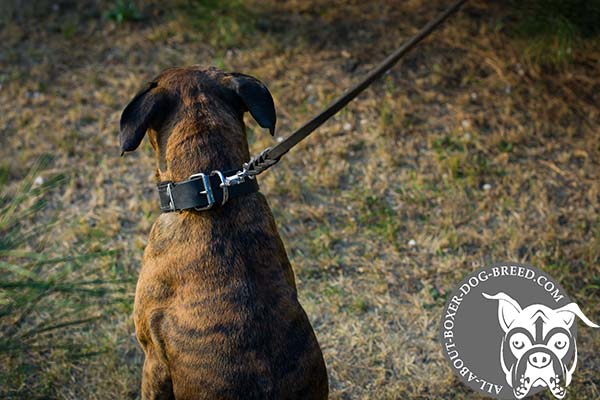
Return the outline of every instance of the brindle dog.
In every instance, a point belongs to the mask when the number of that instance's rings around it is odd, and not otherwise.
[[[201,212],[186,211],[161,214],[152,227],[136,290],[134,316],[137,337],[145,353],[142,382],[142,399],[325,399],[328,395],[327,372],[320,348],[305,312],[298,301],[293,272],[267,202],[262,194],[254,193],[230,200],[224,206]],[[275,111],[271,95],[261,82],[247,75],[221,72],[217,68],[194,67],[167,69],[135,96],[122,113],[120,139],[122,152],[136,150],[146,132],[156,153],[156,176],[159,181],[183,181],[196,172],[218,170],[225,171],[239,167],[250,158],[242,115],[248,110],[260,125],[273,131],[275,126]]]

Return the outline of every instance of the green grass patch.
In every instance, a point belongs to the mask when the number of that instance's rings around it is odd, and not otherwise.
[[[16,194],[10,195],[3,184],[0,215],[0,362],[0,398],[36,398],[40,396],[55,397],[54,379],[68,379],[69,370],[84,358],[92,357],[108,350],[99,341],[81,340],[93,330],[93,323],[103,318],[103,306],[124,301],[124,283],[129,283],[128,279],[107,280],[88,277],[82,273],[83,269],[98,260],[115,256],[111,251],[85,252],[85,245],[68,255],[56,255],[51,244],[40,238],[49,235],[53,223],[35,224],[33,229],[27,222],[34,219],[46,204],[44,197],[52,188],[62,183],[64,179],[60,174],[47,178],[41,185],[36,179],[48,163],[48,159],[38,162],[22,182]],[[58,365],[69,365],[60,377],[54,376],[52,370]]]
[[[142,19],[143,15],[132,0],[116,0],[105,13],[104,15],[106,19],[114,21],[120,23],[138,21]]]
[[[598,36],[600,32],[600,0],[529,0],[527,1],[512,1],[510,15],[511,21],[510,26],[516,38],[524,40],[524,55],[527,59],[536,63],[558,66],[563,65],[573,60],[575,52],[583,46],[585,39]]]
[[[445,137],[435,139],[433,143],[433,148],[438,152],[456,151],[461,152],[465,150],[465,148],[463,144],[455,138],[454,138],[449,135],[443,136]]]
[[[236,46],[246,41],[255,32],[255,24],[256,18],[255,13],[250,10],[242,0],[201,0],[185,2],[181,7],[184,16],[194,30],[198,34],[211,45],[221,48]]]
[[[361,232],[365,234],[372,233],[374,237],[380,240],[384,240],[390,244],[397,245],[397,240],[400,229],[400,223],[397,214],[384,198],[372,195],[365,196],[361,212],[358,217],[358,222],[361,228]]]
[[[435,286],[431,286],[428,291],[431,298],[434,301],[431,303],[424,304],[424,309],[432,309],[436,307],[443,307],[448,298],[452,291],[448,290],[442,292],[437,288]]]

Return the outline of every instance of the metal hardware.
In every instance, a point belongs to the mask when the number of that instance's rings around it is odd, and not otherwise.
[[[202,195],[205,195],[208,203],[205,207],[195,207],[194,209],[198,211],[202,211],[207,210],[213,207],[214,203],[215,203],[210,182],[209,176],[203,173],[198,173],[190,176],[188,179],[191,180],[201,179],[205,190],[198,192]]]
[[[238,171],[235,175],[229,176],[225,178],[225,182],[223,184],[228,187],[229,187],[243,183],[245,179],[244,172],[242,171]]]
[[[171,212],[172,211],[176,210],[175,209],[174,199],[173,198],[171,188],[172,184],[170,181],[167,185],[166,190],[170,200],[169,204]]]
[[[231,186],[243,183],[246,178],[251,179],[255,179],[255,176],[261,173],[279,161],[278,159],[272,159],[268,158],[268,154],[271,150],[270,146],[256,156],[252,157],[249,162],[243,164],[241,170],[234,175],[224,178],[226,179],[225,186]]]
[[[221,182],[219,186],[222,190],[222,194],[223,196],[222,200],[221,205],[224,205],[228,200],[228,194],[229,196],[228,190],[228,186],[226,183],[226,179],[224,175],[221,171],[217,170],[215,170],[211,172],[210,176],[216,175],[220,178]]]

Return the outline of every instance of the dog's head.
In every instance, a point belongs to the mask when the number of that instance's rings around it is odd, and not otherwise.
[[[577,316],[589,326],[598,327],[584,315],[576,303],[571,303],[555,310],[540,304],[534,304],[522,309],[518,302],[502,292],[492,296],[484,293],[483,296],[489,299],[498,300],[498,320],[505,334],[502,341],[500,352],[500,361],[508,383],[513,389],[514,396],[519,399],[524,398],[533,387],[548,387],[556,398],[564,397],[576,366],[577,358],[576,340],[572,334],[571,328]]]
[[[272,97],[265,85],[251,76],[235,73],[226,73],[213,67],[207,68],[193,66],[185,68],[173,68],[164,71],[145,86],[130,102],[123,111],[120,122],[120,143],[122,153],[136,150],[147,132],[157,157],[158,173],[162,179],[180,180],[197,171],[216,169],[224,170],[237,167],[248,160],[249,154],[243,121],[244,112],[249,111],[259,125],[274,134],[276,119],[275,109]]]

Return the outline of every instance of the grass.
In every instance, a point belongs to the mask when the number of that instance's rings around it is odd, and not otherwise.
[[[144,17],[133,1],[129,0],[118,0],[105,12],[105,18],[120,23],[131,21],[140,21]]]
[[[600,220],[600,154],[597,61],[600,57],[594,34],[578,33],[571,56],[560,68],[549,68],[527,56],[524,39],[514,28],[519,20],[495,3],[472,3],[388,74],[261,178],[261,188],[270,202],[297,277],[300,296],[322,346],[329,371],[333,399],[480,398],[457,381],[442,355],[436,334],[445,297],[464,276],[482,264],[508,259],[530,263],[552,274],[595,322],[600,316]],[[203,63],[256,75],[271,88],[278,111],[278,135],[286,135],[315,113],[440,10],[444,2],[261,1],[177,2],[137,1],[133,3],[145,18],[135,23],[117,23],[102,17],[116,2],[61,4],[59,10],[29,14],[2,23],[0,38],[5,44],[0,53],[0,179],[7,194],[23,193],[21,182],[31,182],[30,166],[43,154],[54,154],[53,163],[39,173],[47,181],[57,173],[67,178],[32,198],[43,198],[47,204],[19,221],[21,232],[44,231],[19,243],[49,259],[65,259],[50,267],[33,259],[2,258],[51,286],[2,288],[6,296],[40,309],[20,332],[99,317],[92,321],[39,332],[40,352],[17,351],[0,367],[2,398],[137,399],[142,358],[130,317],[135,281],[149,228],[158,214],[153,183],[153,157],[146,141],[139,152],[119,158],[117,133],[120,111],[143,82],[167,66]],[[600,339],[596,331],[579,329],[580,362],[569,390],[569,398],[594,399],[599,397]],[[275,142],[249,119],[251,146],[255,152]],[[24,295],[52,289],[54,293],[37,304]],[[21,283],[31,279],[11,270],[1,281]],[[86,296],[62,288],[86,288],[94,293]],[[70,309],[75,314],[53,320]]]
[[[185,13],[185,19],[189,24],[190,31],[198,34],[209,43],[216,48],[226,49],[247,41],[249,36],[253,35],[255,30],[255,17],[250,9],[245,6],[243,1],[239,0],[202,0],[185,3],[181,7],[181,12]]]
[[[0,270],[2,274],[0,281],[0,358],[2,365],[0,372],[0,394],[4,398],[27,398],[56,397],[61,391],[54,380],[61,381],[65,376],[51,376],[55,363],[76,365],[89,358],[104,356],[110,350],[103,342],[88,340],[97,330],[97,323],[121,304],[131,300],[123,296],[124,283],[131,282],[129,278],[100,279],[86,276],[91,271],[83,271],[90,266],[112,261],[113,252],[101,251],[85,252],[75,246],[68,255],[55,255],[49,237],[56,220],[42,225],[28,226],[27,220],[34,219],[46,208],[45,193],[64,184],[64,176],[56,174],[43,178],[43,166],[49,162],[46,157],[35,164],[14,194],[4,193],[0,213]]]
[[[557,0],[526,0],[512,3],[512,16],[514,20],[513,27],[517,36],[526,38],[524,47],[525,59],[538,64],[548,64],[560,67],[573,60],[574,53],[579,50],[585,51],[584,40],[597,37],[600,32],[600,28],[597,22],[600,18],[600,0],[590,0],[586,1],[580,0],[563,1]]]

